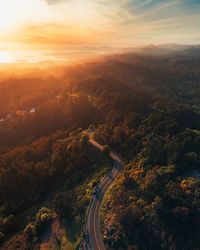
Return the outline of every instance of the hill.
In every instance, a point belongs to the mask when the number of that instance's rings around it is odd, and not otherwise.
[[[184,52],[175,52],[161,56],[137,52],[113,55],[88,63],[61,68],[62,73],[44,78],[29,75],[2,79],[0,84],[0,239],[3,249],[40,249],[48,229],[59,219],[62,234],[50,239],[49,244],[65,249],[76,249],[80,241],[86,210],[94,187],[102,177],[112,166],[108,157],[101,154],[90,145],[85,137],[85,132],[92,124],[96,141],[108,145],[125,159],[127,165],[105,200],[103,214],[104,221],[102,231],[105,237],[105,243],[109,249],[199,249],[200,183],[199,177],[200,123],[200,59],[196,56],[188,55]]]

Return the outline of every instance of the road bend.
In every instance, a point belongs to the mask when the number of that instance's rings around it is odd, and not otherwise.
[[[106,175],[98,186],[94,194],[93,195],[91,203],[88,212],[88,214],[86,222],[84,235],[85,235],[82,245],[80,249],[89,250],[106,250],[102,237],[100,230],[100,211],[102,203],[103,198],[105,194],[109,188],[113,183],[119,175],[123,165],[122,161],[120,159],[115,153],[111,152],[109,155],[114,161],[113,168],[111,172],[107,175]],[[90,137],[89,141],[90,143],[101,151],[103,150],[104,146],[103,146],[97,142],[91,137]]]

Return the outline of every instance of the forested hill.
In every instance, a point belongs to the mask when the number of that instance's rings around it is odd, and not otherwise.
[[[200,231],[200,182],[199,178],[200,166],[200,58],[191,56],[171,55],[154,56],[134,53],[109,56],[101,60],[75,66],[63,67],[60,76],[41,79],[38,75],[22,77],[4,78],[0,83],[0,239],[3,249],[33,249],[39,249],[45,231],[58,215],[64,223],[63,227],[74,237],[64,236],[50,244],[60,244],[60,249],[75,249],[79,242],[85,214],[94,185],[112,166],[109,159],[95,150],[87,141],[84,131],[93,124],[96,140],[111,147],[123,156],[127,165],[104,204],[105,223],[103,227],[105,242],[109,249],[200,249],[199,235]]]

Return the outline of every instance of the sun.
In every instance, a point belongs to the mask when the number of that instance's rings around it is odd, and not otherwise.
[[[15,63],[15,60],[14,59],[9,52],[4,51],[0,51],[0,62],[1,64],[6,63]]]

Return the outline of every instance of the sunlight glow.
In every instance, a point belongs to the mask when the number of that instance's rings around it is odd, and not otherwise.
[[[16,2],[14,0],[11,4],[11,1],[3,1],[1,0],[0,3],[0,32],[4,31],[4,32],[11,28],[11,27],[15,26],[15,25],[19,19],[20,15],[18,14],[16,10],[17,10]]]
[[[34,18],[34,10],[36,14],[37,12],[37,16],[39,15],[38,6],[34,4],[34,0],[25,1],[25,0],[14,0],[9,0],[3,1],[5,0],[0,0],[0,35],[9,34],[11,34],[16,31],[16,28],[27,23],[27,22],[32,20],[32,14]]]
[[[0,51],[0,63],[15,63],[16,61],[12,57],[10,53],[11,52]]]
[[[72,58],[73,51],[77,59],[78,55],[82,57],[89,53],[92,54],[95,49],[99,53],[104,53],[104,49],[109,48],[113,49],[133,47],[151,43],[155,44],[164,43],[174,43],[195,44],[199,43],[200,31],[199,25],[200,19],[199,9],[200,3],[193,4],[189,4],[190,0],[173,0],[167,1],[147,0],[143,1],[135,0],[123,0],[119,1],[115,0],[0,0],[0,51],[7,51],[1,55],[0,62],[21,61],[28,61],[32,62],[39,61],[43,59],[47,60]],[[43,51],[43,53],[35,53],[34,50]],[[6,52],[10,50],[10,54]]]
[[[0,0],[0,34],[2,33],[6,33],[13,32],[14,29],[20,27],[30,24],[33,22],[40,22],[47,21],[47,22],[56,18],[55,13],[54,11],[51,11],[51,8],[49,8],[46,2],[42,0],[9,0],[3,1],[5,0]]]
[[[88,21],[90,20],[91,22],[90,18],[93,18],[93,22],[96,22],[95,17],[93,12],[94,12],[93,6],[90,2],[78,0],[74,0],[74,1],[68,3],[67,7],[68,11],[68,15],[73,22],[78,22],[80,26],[80,21],[82,22],[86,22],[84,23],[89,24]],[[62,5],[59,6],[62,7]]]

